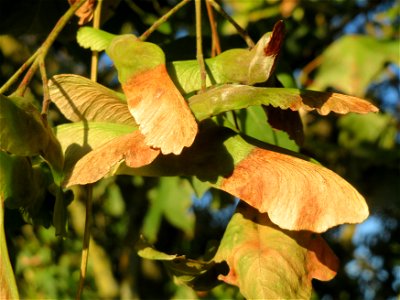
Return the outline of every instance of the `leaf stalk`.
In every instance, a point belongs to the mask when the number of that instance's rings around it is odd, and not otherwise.
[[[195,4],[196,24],[196,43],[197,59],[200,69],[201,88],[201,92],[204,92],[206,89],[206,72],[204,59],[202,47],[202,43],[201,12],[201,0],[195,0]]]

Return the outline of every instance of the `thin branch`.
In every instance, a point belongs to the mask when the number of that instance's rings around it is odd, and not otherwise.
[[[35,59],[26,73],[20,84],[15,92],[16,95],[23,97],[24,93],[25,93],[26,89],[29,84],[39,65],[39,61],[38,59],[41,55],[41,49],[39,49],[38,52],[39,53],[37,58]]]
[[[33,62],[37,57],[39,53],[39,51],[37,51],[25,62],[24,62],[22,66],[8,79],[6,83],[4,83],[2,87],[0,89],[0,94],[4,94],[16,81],[22,74]]]
[[[86,212],[84,233],[81,262],[80,273],[79,287],[77,292],[76,299],[79,300],[81,297],[83,290],[87,272],[87,266],[89,255],[89,248],[91,232],[92,207],[93,197],[93,185],[88,185],[85,187],[87,191],[86,204]],[[92,81],[97,81],[98,63],[98,51],[93,51],[91,58],[91,72],[90,76]],[[100,25],[101,12],[102,0],[99,0],[96,7],[94,14],[93,24],[93,28],[99,29]]]
[[[319,55],[311,61],[302,69],[299,79],[302,86],[308,86],[309,84],[310,79],[309,78],[310,73],[319,66],[322,62],[322,55]]]
[[[245,29],[242,28],[239,24],[234,21],[232,17],[227,14],[223,8],[214,0],[208,0],[215,10],[219,13],[230,22],[245,41],[249,48],[253,48],[255,45],[254,41],[251,38]]]
[[[204,92],[206,89],[206,72],[204,58],[202,48],[202,38],[201,17],[201,0],[195,0],[196,25],[196,41],[197,59],[200,69],[201,88],[201,92]]]
[[[155,22],[153,23],[151,27],[144,32],[139,38],[141,41],[145,41],[161,24],[167,21],[169,17],[170,17],[175,13],[182,7],[191,0],[183,0],[179,3]]]
[[[86,211],[85,224],[83,241],[83,245],[81,262],[80,273],[80,277],[78,289],[76,297],[76,300],[80,300],[83,290],[87,272],[87,266],[89,254],[90,234],[91,222],[92,216],[93,184],[85,186],[87,194],[86,197]]]
[[[91,80],[95,82],[97,81],[98,69],[98,62],[99,56],[98,51],[92,51],[91,62],[91,71],[90,76]],[[95,11],[94,10],[93,28],[98,29],[100,28],[101,10],[103,0],[98,0]]]
[[[209,0],[206,0],[206,4],[207,12],[211,29],[212,33],[212,45],[211,56],[213,57],[221,53],[221,49],[220,44],[218,33],[216,26],[216,22],[215,20],[213,11],[211,6]]]
[[[51,101],[50,99],[50,95],[48,85],[48,80],[45,65],[44,59],[42,57],[39,62],[39,68],[41,76],[43,88],[43,94],[42,111],[41,113],[43,118],[46,119],[47,119],[47,114],[49,106]]]
[[[31,58],[25,63],[29,62],[25,68],[25,70],[29,64],[30,67],[23,79],[16,92],[17,95],[23,96],[27,87],[32,79],[39,66],[39,61],[44,60],[50,48],[61,31],[72,17],[73,17],[74,13],[88,0],[80,0],[73,4],[67,11],[58,21],[55,26],[46,39],[40,47],[33,56],[36,56],[33,60],[31,56]],[[12,76],[13,80],[11,84],[7,84],[6,89],[22,74],[21,68],[17,72],[18,76]],[[4,85],[1,90],[3,92]]]

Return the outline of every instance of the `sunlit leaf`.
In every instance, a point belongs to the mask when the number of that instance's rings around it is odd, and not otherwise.
[[[307,230],[315,232],[323,232],[332,227],[345,223],[359,223],[366,219],[369,213],[367,204],[362,196],[346,181],[335,173],[317,164],[307,161],[304,157],[284,149],[257,142],[257,147],[251,144],[227,128],[211,128],[201,131],[193,146],[183,152],[179,157],[163,156],[158,157],[153,163],[145,167],[136,169],[127,168],[122,164],[116,174],[125,174],[151,176],[195,176],[216,188],[221,189],[243,200],[261,212],[268,212],[270,219],[282,228],[292,230]]]
[[[91,27],[80,27],[77,33],[77,40],[80,46],[84,48],[88,48],[93,51],[103,51],[108,47],[112,40],[116,35],[107,32],[102,30]]]
[[[90,121],[107,122],[131,125],[136,125],[134,120],[128,109],[126,102],[123,101],[124,96],[93,81],[82,76],[70,74],[54,75],[49,81],[49,85],[50,97],[65,117],[74,122],[85,120]]]
[[[321,166],[296,157],[260,148],[253,148],[250,153],[237,164],[232,174],[221,181],[218,187],[238,197],[257,209],[261,212],[267,212],[271,220],[282,228],[292,230],[307,230],[315,232],[323,232],[334,226],[345,223],[356,223],[364,221],[368,216],[368,207],[363,197],[347,182],[337,174]]]
[[[220,275],[219,279],[239,287],[243,296],[249,299],[310,299],[312,289],[311,280],[315,278],[319,280],[331,280],[335,275],[338,268],[338,260],[329,247],[321,237],[310,232],[303,231],[297,232],[282,230],[270,221],[267,214],[261,214],[256,210],[248,206],[239,205],[226,230],[218,250],[214,258],[216,262],[226,261],[230,269],[228,275],[224,276]]]
[[[106,51],[113,61],[118,71],[118,75],[127,99],[129,109],[138,124],[140,130],[145,137],[145,143],[150,146],[160,149],[163,154],[170,154],[168,153],[180,154],[183,148],[191,145],[197,132],[197,124],[185,100],[172,81],[167,72],[165,65],[165,56],[161,49],[155,44],[140,41],[129,35],[116,37]]]
[[[398,40],[380,40],[370,36],[362,35],[346,35],[333,42],[322,54],[322,62],[318,69],[316,76],[309,88],[319,90],[323,90],[330,87],[348,94],[363,97],[369,85],[384,68],[386,63],[389,62],[400,64]]]
[[[67,187],[78,184],[82,185],[95,182],[107,175],[123,161],[131,168],[137,168],[149,164],[159,155],[160,151],[147,146],[144,141],[144,136],[137,130],[134,132],[115,138],[87,154],[76,163],[72,170],[71,174],[68,174],[65,183]]]
[[[359,98],[336,93],[283,88],[273,88],[257,87],[241,85],[222,85],[222,86],[211,88],[204,93],[193,96],[189,99],[189,104],[197,119],[202,120],[221,113],[232,110],[245,108],[254,105],[270,105],[284,109],[290,109],[295,111],[300,109],[311,110],[316,110],[320,115],[325,115],[332,111],[336,113],[345,114],[351,112],[360,113],[377,112],[379,109],[367,101]]]
[[[223,52],[219,55],[205,60],[207,75],[207,87],[214,84],[233,83],[241,83],[250,85],[267,81],[274,70],[276,63],[276,58],[279,53],[283,40],[283,33],[284,27],[282,22],[278,22],[275,26],[273,32],[265,34],[258,42],[254,48],[250,50],[244,49],[231,49]],[[170,64],[168,68],[172,78],[181,91],[188,94],[201,88],[200,75],[200,69],[196,60],[188,61],[175,61]]]

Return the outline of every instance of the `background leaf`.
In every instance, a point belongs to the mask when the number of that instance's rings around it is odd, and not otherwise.
[[[362,97],[367,89],[372,80],[376,79],[379,74],[384,70],[385,63],[392,62],[400,65],[398,41],[383,40],[379,40],[369,36],[355,35],[349,35],[341,38],[334,42],[326,49],[322,55],[322,62],[318,69],[315,79],[309,88],[319,90],[323,90],[330,87],[348,94]]]
[[[191,196],[193,191],[189,183],[185,180],[178,177],[160,177],[157,187],[149,191],[150,208],[145,218],[143,226],[143,234],[149,242],[154,243],[157,239],[157,235],[163,216],[174,226],[182,230],[190,239],[194,234],[194,214],[190,210],[191,204]]]

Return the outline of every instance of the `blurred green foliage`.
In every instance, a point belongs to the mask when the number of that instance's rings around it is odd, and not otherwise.
[[[297,81],[305,87],[335,90],[368,98],[383,108],[390,91],[397,87],[397,102],[391,111],[382,110],[379,114],[351,115],[338,118],[335,114],[321,120],[313,112],[302,115],[305,131],[305,141],[300,151],[312,156],[354,184],[366,198],[379,229],[362,232],[362,226],[345,225],[326,233],[325,237],[341,260],[342,267],[334,281],[321,284],[315,282],[313,298],[318,299],[384,299],[399,296],[400,284],[400,223],[400,196],[399,99],[399,75],[386,66],[391,62],[399,62],[399,3],[393,0],[373,1],[318,1],[274,0],[256,1],[228,0],[222,2],[233,18],[245,28],[255,40],[271,29],[277,20],[284,19],[287,32],[277,72],[281,78],[289,78],[303,70]],[[243,299],[237,289],[227,285],[219,285],[210,292],[195,292],[184,286],[174,284],[162,263],[140,258],[136,253],[135,245],[143,233],[159,249],[168,253],[182,253],[191,258],[202,256],[223,234],[228,216],[222,217],[219,213],[235,203],[231,196],[212,190],[213,199],[209,207],[204,208],[191,202],[195,190],[202,196],[204,188],[198,184],[194,190],[179,178],[160,179],[139,177],[120,176],[100,181],[94,188],[94,211],[88,277],[83,295],[84,299],[106,298],[145,299]],[[73,299],[77,289],[84,215],[84,193],[76,188],[74,202],[68,207],[69,219],[68,238],[56,238],[54,229],[27,224],[18,211],[6,209],[5,218],[7,242],[21,297],[35,299],[44,298]],[[39,45],[68,6],[67,1],[19,1],[0,3],[0,81],[5,82]],[[103,30],[117,34],[126,33],[140,34],[178,1],[126,1],[105,1]],[[194,5],[188,4],[154,33],[149,40],[158,44],[166,51],[167,60],[195,58],[195,42]],[[51,51],[46,62],[49,75],[64,73],[89,75],[89,52],[79,47],[75,40],[77,25],[73,21],[64,30]],[[235,47],[246,47],[230,25],[216,14],[223,50]],[[116,86],[115,71],[106,64],[100,64],[99,83],[112,87]],[[332,55],[328,50],[349,38],[341,38],[350,31],[361,34],[361,38],[370,42],[367,46],[356,42],[344,45]],[[42,101],[41,82],[39,76],[34,78],[27,95],[38,107]],[[53,106],[48,117],[53,126],[66,121],[62,116]],[[375,93],[368,87],[383,80],[388,84],[387,93]],[[205,24],[203,28],[206,56],[210,48],[210,29]],[[385,57],[380,50],[382,42],[391,47]],[[363,75],[363,82],[354,83],[354,73]],[[344,60],[348,57],[357,56],[355,61]],[[204,24],[208,22],[204,13]],[[358,272],[353,271],[356,264]],[[314,59],[323,58],[322,62]]]

